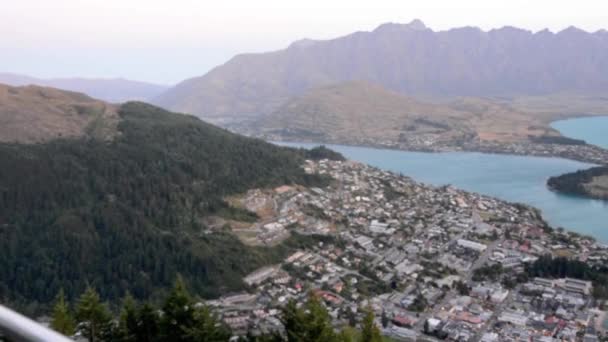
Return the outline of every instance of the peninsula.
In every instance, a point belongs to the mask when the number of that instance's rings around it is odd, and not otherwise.
[[[608,167],[596,167],[586,170],[582,170],[572,173],[550,178],[548,181],[548,186],[555,191],[598,199],[604,200],[608,200]]]

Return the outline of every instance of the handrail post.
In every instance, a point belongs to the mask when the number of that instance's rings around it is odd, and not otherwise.
[[[73,342],[72,340],[28,318],[5,307],[0,304],[0,331],[7,337],[15,341],[34,342]]]

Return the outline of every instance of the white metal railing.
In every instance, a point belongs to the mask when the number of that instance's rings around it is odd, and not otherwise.
[[[33,342],[73,342],[72,340],[48,328],[47,328],[32,320],[1,305],[0,306],[0,333],[14,341]]]

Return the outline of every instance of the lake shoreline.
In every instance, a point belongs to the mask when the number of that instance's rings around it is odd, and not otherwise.
[[[520,203],[539,209],[544,219],[553,227],[562,227],[570,231],[594,237],[601,241],[608,241],[608,227],[603,223],[608,221],[608,206],[597,201],[569,195],[555,193],[547,188],[546,182],[552,176],[589,168],[593,165],[553,156],[532,156],[512,154],[462,151],[407,151],[383,148],[379,146],[367,147],[328,144],[319,142],[299,143],[276,142],[283,146],[308,148],[324,144],[350,159],[409,176],[416,181],[436,186],[451,185],[464,190],[489,196],[513,203]]]
[[[484,145],[472,145],[449,147],[430,147],[426,148],[418,147],[404,147],[387,144],[375,143],[353,143],[338,141],[324,141],[301,139],[273,139],[269,140],[265,140],[271,142],[293,144],[334,145],[353,147],[369,148],[381,150],[390,150],[406,152],[431,153],[431,154],[442,153],[462,152],[469,153],[478,153],[496,155],[505,155],[544,158],[564,159],[589,164],[593,166],[608,165],[608,150],[597,146],[588,144],[584,145],[539,144],[521,143],[491,143]],[[587,153],[576,153],[577,145],[579,150],[584,147]],[[595,156],[589,156],[590,152]]]
[[[574,195],[597,200],[608,201],[608,167],[593,167],[588,169],[564,174],[550,178],[547,182],[548,187],[552,190],[560,193]],[[596,116],[592,117],[568,118],[549,123],[551,127],[559,131],[562,135],[577,139],[583,138],[600,147],[608,148],[608,141],[604,133],[608,128],[608,116]]]
[[[396,150],[410,152],[424,152],[428,153],[447,152],[474,152],[507,155],[560,158],[577,161],[594,165],[608,165],[608,143],[605,145],[590,143],[586,136],[573,134],[561,130],[559,126],[580,120],[608,120],[608,116],[599,116],[571,115],[551,122],[546,125],[559,132],[560,136],[549,136],[541,137],[536,140],[526,140],[510,142],[494,141],[482,141],[476,138],[457,142],[449,142],[435,141],[427,142],[415,140],[394,141],[388,140],[384,141],[372,140],[360,137],[344,138],[333,138],[326,136],[321,136],[308,137],[300,135],[287,136],[283,134],[266,134],[253,136],[269,141],[277,141],[291,143],[331,144],[337,145]]]
[[[549,188],[554,191],[566,194],[570,194],[603,201],[608,201],[608,177],[608,167],[594,167],[589,169],[568,173],[558,176],[549,178],[547,182]]]

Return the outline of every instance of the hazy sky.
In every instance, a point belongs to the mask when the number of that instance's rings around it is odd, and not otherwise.
[[[40,77],[84,76],[89,77],[121,77],[163,83],[174,83],[189,77],[202,75],[211,68],[225,62],[237,53],[266,51],[284,48],[292,41],[303,38],[328,39],[361,30],[370,30],[385,22],[409,22],[417,17],[433,30],[441,30],[462,26],[479,26],[485,30],[510,25],[537,31],[546,28],[557,31],[573,25],[591,32],[607,27],[608,0],[600,0],[319,0],[43,0],[5,0],[0,7],[0,71],[22,73]]]

